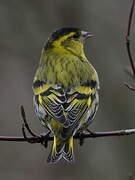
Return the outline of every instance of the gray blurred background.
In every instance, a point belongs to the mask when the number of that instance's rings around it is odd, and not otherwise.
[[[101,88],[100,95],[100,107],[95,119],[90,129],[93,131],[103,131],[130,128],[135,128],[135,93],[128,90],[123,84],[124,80],[134,85],[134,81],[124,72],[124,68],[129,65],[128,58],[125,46],[125,36],[131,0],[76,0],[16,0],[0,0],[0,135],[17,136],[21,136],[21,126],[20,105],[24,105],[30,125],[37,134],[43,133],[45,130],[38,121],[34,113],[32,102],[32,81],[39,60],[42,47],[49,34],[57,28],[65,26],[69,26],[80,27],[81,29],[89,31],[96,35],[96,37],[88,41],[85,46],[86,53],[88,57],[97,70],[100,78],[100,84]],[[74,164],[69,164],[65,161],[61,161],[57,164],[53,165],[48,165],[46,161],[51,145],[46,149],[39,144],[32,145],[27,143],[19,142],[0,142],[0,180],[51,180],[127,180],[130,172],[135,175],[135,136],[127,136],[125,137],[112,137],[91,139],[87,139],[82,147],[79,146],[78,141],[75,142],[75,158],[76,160]],[[135,49],[135,31],[132,34],[132,40],[133,52]]]

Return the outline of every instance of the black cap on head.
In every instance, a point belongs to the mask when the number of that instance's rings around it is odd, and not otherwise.
[[[68,36],[67,35],[67,39],[74,38],[72,39],[81,40],[83,42],[88,38],[92,36],[94,36],[90,33],[85,31],[81,31],[79,28],[69,27],[66,27],[58,29],[51,34],[48,40],[45,45],[44,49],[48,49],[53,47],[52,43],[55,41],[56,41],[60,38],[73,32],[73,37],[72,34]]]
[[[65,28],[61,28],[53,32],[51,36],[52,36],[53,40],[60,39],[58,38],[64,35],[68,34],[72,32],[80,33],[82,31],[78,28],[70,27],[63,27]]]
[[[69,27],[66,27],[58,29],[51,34],[44,47],[44,49],[48,49],[52,47],[52,42],[59,39],[59,38],[63,36],[72,33],[70,32],[75,32],[75,36],[78,36],[76,38],[80,36],[81,34],[81,30],[79,28]]]

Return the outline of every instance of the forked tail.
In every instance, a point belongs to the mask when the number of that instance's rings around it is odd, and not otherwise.
[[[68,161],[68,162],[72,162],[74,160],[73,149],[73,136],[68,139],[69,140],[64,141],[60,140],[55,136],[54,135],[54,140],[52,149],[48,157],[47,162],[50,163],[55,163],[59,161],[62,157]]]

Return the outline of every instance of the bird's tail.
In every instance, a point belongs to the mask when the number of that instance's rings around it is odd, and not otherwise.
[[[65,141],[59,140],[60,139],[55,136],[54,137],[54,140],[52,149],[48,157],[47,162],[50,163],[55,163],[59,161],[62,157],[68,161],[68,162],[72,162],[74,160],[73,149],[73,136],[69,138],[69,139]]]

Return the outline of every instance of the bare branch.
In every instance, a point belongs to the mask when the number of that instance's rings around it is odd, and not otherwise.
[[[135,129],[125,129],[127,130],[122,130],[110,131],[100,132],[84,133],[80,133],[82,134],[77,133],[74,137],[74,139],[78,139],[83,138],[81,139],[90,138],[104,137],[119,136],[123,136],[135,134]],[[36,137],[30,136],[28,136],[27,139],[31,141],[31,140],[35,142],[33,143],[40,143],[44,140],[53,141],[53,137],[52,136],[40,135],[38,136],[34,136]],[[24,137],[14,137],[4,136],[0,136],[0,141],[9,141],[24,142],[26,141],[27,142],[26,138]]]
[[[24,108],[21,104],[21,114],[23,119],[24,125],[22,127],[22,131],[25,137],[24,131],[24,127],[26,127],[26,128],[31,135],[35,137],[36,136],[31,130],[27,122],[26,116],[25,113]]]
[[[134,12],[135,0],[132,0],[132,3],[129,16],[128,24],[126,36],[126,46],[129,59],[132,71],[131,73],[130,71],[130,75],[134,75],[131,77],[135,78],[135,67],[131,51],[130,41],[130,37],[131,27],[133,15]],[[129,83],[124,83],[124,85],[130,89],[130,90],[135,91],[135,88],[128,84]],[[128,73],[129,75],[129,72]]]
[[[135,88],[130,85],[126,82],[123,84],[128,88],[133,91],[135,91]]]
[[[132,55],[131,53],[130,42],[130,36],[131,28],[132,20],[134,9],[135,4],[135,0],[133,0],[130,12],[129,16],[128,25],[126,36],[126,46],[129,58],[131,66],[134,76],[135,78],[135,68]]]
[[[33,133],[28,124],[27,121],[25,113],[23,106],[21,106],[21,113],[23,121],[22,126],[22,131],[23,137],[16,137],[4,136],[0,136],[0,141],[10,141],[21,142],[36,143],[40,143],[46,147],[47,147],[49,141],[53,141],[53,136],[48,136],[50,135],[50,131],[44,134],[37,135]],[[87,132],[79,132],[74,135],[74,139],[78,139],[80,141],[80,145],[83,145],[84,139],[89,138],[105,137],[120,136],[130,135],[135,134],[135,129],[118,130],[114,131],[98,132],[91,132],[91,131],[87,129]],[[25,129],[29,132],[31,136],[27,136],[25,130]]]

